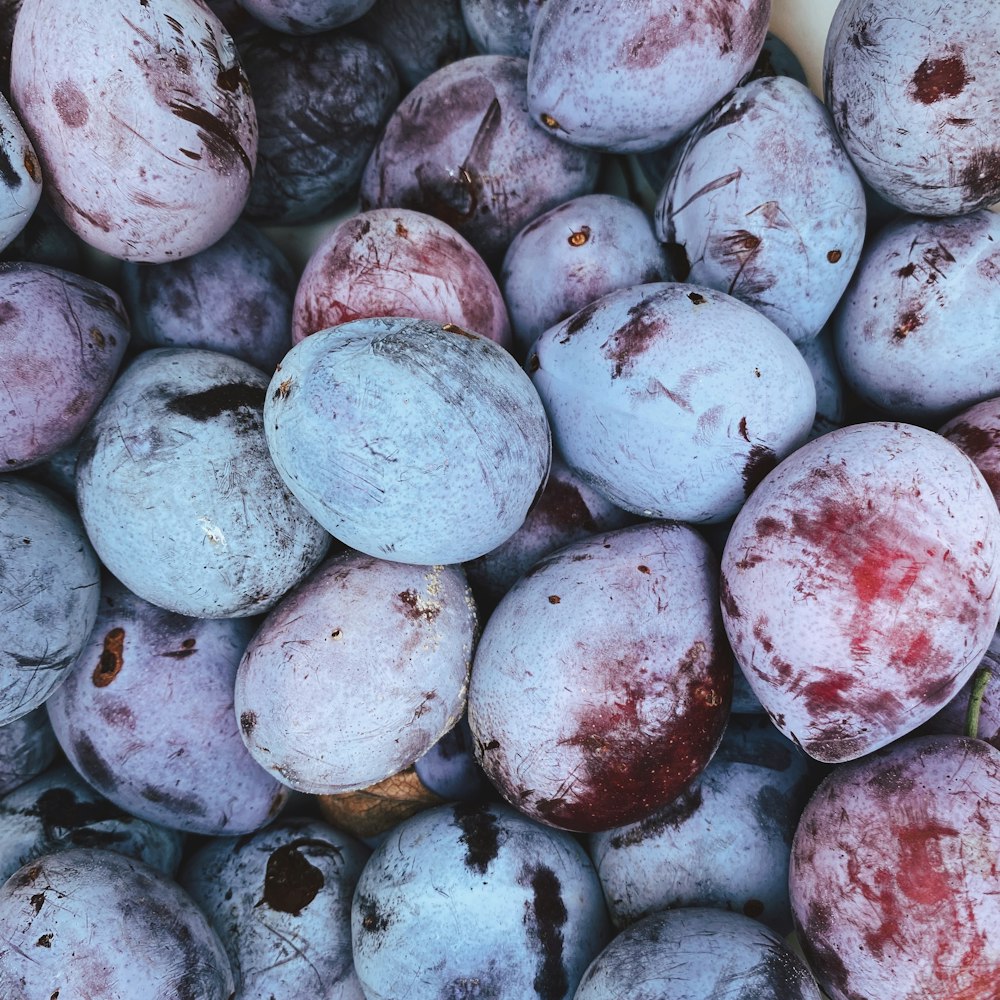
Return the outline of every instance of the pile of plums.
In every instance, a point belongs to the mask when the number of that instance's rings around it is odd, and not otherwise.
[[[1000,693],[988,684],[1000,661],[1000,226],[989,206],[1000,201],[1000,9],[990,0],[841,0],[830,24],[818,97],[792,51],[771,33],[771,1],[452,0],[3,0],[0,24],[0,996],[14,1000],[712,1000],[997,1000],[1000,964]]]

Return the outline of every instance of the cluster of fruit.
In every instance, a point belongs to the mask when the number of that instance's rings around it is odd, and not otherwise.
[[[1000,15],[989,0],[842,0],[828,29],[822,102],[770,26],[770,1],[444,0],[7,0],[0,9],[0,197],[0,881],[0,996],[21,1000],[227,1000],[231,998],[653,1000],[731,996],[811,1000],[995,1000],[1000,969],[1000,703],[987,684],[1000,649],[1000,326],[1000,119],[995,113]],[[267,235],[279,226],[313,241],[300,267]]]

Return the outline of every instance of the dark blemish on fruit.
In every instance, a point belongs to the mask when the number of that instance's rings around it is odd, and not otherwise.
[[[954,97],[961,93],[968,82],[964,61],[958,54],[939,59],[925,58],[917,68],[912,78],[909,91],[912,97],[921,104],[930,105],[948,97]]]
[[[749,899],[744,904],[741,911],[747,916],[755,919],[760,917],[764,913],[765,907],[761,901],[756,899]]]
[[[687,295],[689,299],[695,306],[707,303],[707,298],[696,292],[692,292]]]
[[[51,942],[53,935],[51,932],[40,936],[36,942],[36,947],[51,948]]]
[[[641,573],[649,575],[651,571],[649,567],[643,564],[637,565],[637,570]]]
[[[244,82],[244,78],[240,64],[236,63],[231,67],[225,70],[221,70],[217,75],[216,82],[218,87],[224,91],[232,93],[239,89]]]
[[[628,312],[629,318],[601,347],[605,357],[614,363],[611,378],[618,378],[623,374],[631,361],[650,347],[662,330],[661,323],[645,313],[645,303],[640,303],[631,307]]]
[[[487,743],[480,745],[482,752],[490,752],[498,749],[502,746],[499,741],[494,738]]]
[[[15,170],[6,149],[0,146],[0,181],[9,189],[14,190],[20,187],[23,182],[21,175]],[[24,158],[27,160],[27,153]]]
[[[293,380],[290,377],[283,380],[274,391],[272,394],[272,400],[285,399],[287,398],[290,392]]]
[[[559,604],[561,599],[558,595],[550,595],[548,598],[548,602],[554,605]]]
[[[739,433],[749,444],[750,440],[747,428],[747,419],[745,416],[740,418],[739,425]]]
[[[1000,148],[993,147],[988,149],[978,150],[974,153],[959,175],[962,186],[967,198],[976,201],[994,198],[1000,186]]]
[[[527,370],[530,375],[538,371],[540,367],[540,362],[536,353],[531,355],[527,366]]]
[[[748,497],[760,483],[778,464],[777,454],[771,449],[755,443],[751,448],[741,474],[743,481],[745,495]]]
[[[198,161],[202,159],[202,154],[182,147],[177,150],[178,152],[195,161]]]
[[[447,323],[440,328],[446,332],[453,333],[471,340],[476,341],[480,339],[477,335],[469,332],[455,324]]]
[[[403,238],[408,238],[409,234],[408,230],[401,220],[397,218],[395,221],[395,232],[398,237]],[[370,223],[366,221],[364,225],[366,227],[362,230],[366,233],[370,227]]]
[[[96,327],[92,327],[89,332],[91,341],[99,348],[104,348],[106,345],[106,339],[102,331]]]
[[[204,811],[201,802],[194,797],[173,793],[151,785],[147,785],[140,790],[141,796],[148,801],[157,805],[163,805],[177,812],[188,815],[199,815]]]
[[[533,988],[540,1000],[562,1000],[570,987],[564,963],[564,935],[562,929],[568,920],[568,913],[561,896],[561,883],[554,871],[546,865],[539,865],[529,879],[532,890],[531,914],[541,950],[541,964],[533,981]]]
[[[491,813],[485,804],[469,803],[458,803],[453,808],[455,822],[462,831],[459,840],[466,846],[465,865],[470,868],[484,875],[490,862],[496,858],[499,852],[499,837],[500,831],[496,817]]]
[[[265,387],[243,383],[229,383],[215,386],[200,392],[175,397],[167,402],[166,407],[168,411],[202,422],[218,417],[224,413],[246,408],[256,411],[262,411],[266,395]]]
[[[944,436],[955,444],[970,457],[974,459],[979,458],[991,452],[997,447],[999,433],[995,431],[973,425],[964,421],[959,421],[946,431]]]
[[[842,252],[836,249],[828,252],[826,256],[829,263],[836,264],[842,259]]]
[[[414,621],[424,621],[431,624],[440,614],[441,608],[438,604],[422,602],[420,597],[414,590],[407,590],[397,594],[397,599],[403,606],[405,616]]]
[[[572,529],[587,533],[595,533],[598,527],[590,511],[575,485],[553,476],[548,480],[537,508],[537,515],[548,523],[561,529]]]
[[[123,628],[117,627],[110,630],[106,635],[104,639],[102,652],[92,674],[92,682],[97,687],[105,687],[112,683],[120,672],[123,666],[123,647],[125,632]]]
[[[570,246],[577,248],[583,246],[589,241],[591,232],[590,228],[584,225],[578,230],[571,233],[567,240]]]
[[[115,772],[97,751],[93,743],[86,734],[78,734],[72,746],[75,757],[74,762],[84,777],[92,784],[98,788],[114,789],[117,785]]]
[[[599,308],[599,304],[595,301],[584,307],[568,320],[563,330],[563,336],[559,343],[565,343],[567,339],[576,333],[588,323]]]
[[[723,573],[720,577],[720,599],[722,607],[731,618],[737,619],[742,617],[742,612],[732,594],[727,579]]]
[[[611,847],[617,850],[625,847],[638,846],[648,839],[657,838],[667,829],[677,830],[693,816],[703,803],[703,794],[700,784],[696,784],[683,792],[674,800],[631,828],[615,835],[610,840]]]
[[[556,119],[550,114],[544,112],[540,114],[539,119],[542,125],[549,129],[556,130],[561,130],[561,127]]]
[[[778,835],[786,845],[791,845],[796,824],[792,801],[778,789],[772,786],[766,785],[757,791],[752,806],[753,814],[761,828],[769,829]]]
[[[912,276],[916,269],[916,264],[911,261],[896,271],[896,275],[901,278],[907,278]]]
[[[893,342],[901,342],[905,340],[908,335],[922,324],[923,320],[921,315],[918,311],[908,310],[901,314],[899,321],[892,335]]]
[[[684,244],[673,242],[664,242],[662,247],[672,273],[678,282],[685,282],[690,275],[691,265]]]
[[[253,176],[253,163],[236,134],[229,125],[207,110],[182,100],[172,100],[167,104],[170,110],[175,116],[198,127],[198,136],[208,150],[224,162],[233,162],[235,156],[243,165],[249,175]]]
[[[67,80],[58,84],[53,91],[52,100],[59,117],[65,125],[71,128],[79,128],[86,124],[89,118],[89,103],[84,93],[72,82]]]
[[[182,640],[181,649],[161,652],[160,655],[164,657],[181,659],[186,658],[192,655],[196,652],[196,640],[192,637]]]
[[[243,734],[249,739],[257,723],[257,717],[255,712],[248,710],[241,713],[240,718],[240,727]]]
[[[358,896],[358,903],[362,926],[368,932],[377,933],[386,931],[391,923],[391,919],[381,908],[377,899],[363,894]]]
[[[9,301],[0,301],[0,326],[16,319],[21,315],[20,311],[16,305]]]
[[[37,916],[45,901],[44,893],[38,893],[31,896],[29,902]]]
[[[301,848],[309,848],[326,853],[341,853],[332,845],[319,839],[301,839],[283,845],[272,852],[267,861],[262,899],[257,905],[265,904],[272,910],[298,916],[313,900],[326,883],[321,870],[312,864],[301,852]]]
[[[870,31],[870,27],[869,22],[861,20],[856,26],[849,39],[851,45],[858,50],[875,45],[875,41]]]

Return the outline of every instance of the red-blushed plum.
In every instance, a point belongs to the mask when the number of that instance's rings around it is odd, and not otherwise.
[[[533,118],[559,138],[573,144],[621,153],[646,151],[666,145],[685,133],[752,70],[763,45],[771,11],[771,0],[710,0],[704,3],[663,5],[647,1],[625,5],[615,0],[548,0],[538,17],[532,39],[528,76],[528,103]]]
[[[260,223],[287,225],[315,219],[357,193],[361,175],[382,128],[399,101],[399,83],[389,55],[380,46],[342,31],[297,38],[275,32],[258,32],[240,39],[240,54],[253,92],[259,132],[257,165],[245,213]]]
[[[521,527],[506,541],[490,552],[465,564],[466,574],[482,610],[493,607],[519,578],[544,556],[569,543],[593,534],[622,528],[634,522],[635,517],[615,506],[573,473],[558,456],[553,456],[552,466],[545,486]]]
[[[543,333],[532,347],[526,365],[551,421],[554,443],[572,470],[616,505],[641,516],[700,522],[722,521],[733,515],[767,472],[805,440],[815,418],[816,396],[810,369],[787,336],[767,318],[735,298],[706,287],[675,283],[655,283],[612,291]]]
[[[20,121],[5,98],[0,94],[0,250],[7,247],[24,228],[39,202],[42,190],[42,173],[36,155]]]
[[[362,843],[320,821],[288,819],[248,837],[215,839],[198,848],[183,865],[178,881],[205,913],[229,955],[240,1000],[311,997],[326,1000],[365,1000],[353,966],[351,943],[351,905],[354,888],[370,852]]]
[[[185,259],[158,264],[125,263],[121,273],[122,295],[132,322],[133,345],[141,350],[153,347],[190,347],[214,350],[240,358],[270,374],[291,346],[291,314],[297,279],[295,271],[273,241],[251,223],[240,220],[214,245]]]
[[[633,285],[673,279],[664,251],[657,240],[646,212],[628,199],[609,194],[591,194],[575,198],[544,213],[522,229],[508,247],[499,276],[509,313],[519,356],[523,357],[541,333],[610,291]]]
[[[412,210],[388,208],[357,213],[331,229],[314,250],[303,271],[296,290],[292,319],[292,339],[295,344],[314,332],[358,319],[391,316],[417,318],[443,324],[451,323],[484,336],[509,349],[512,336],[505,302],[496,281],[481,257],[459,233],[436,217]]]
[[[788,889],[788,866],[795,827],[812,787],[807,758],[763,716],[732,716],[716,754],[687,791],[643,821],[590,836],[587,846],[599,874],[613,922],[621,928],[657,911],[688,906],[704,906],[741,912],[760,921],[783,936],[792,928]]]
[[[400,824],[373,853],[359,879],[351,909],[355,967],[368,1000],[439,1000],[444,997],[494,997],[515,1000],[571,1000],[583,970],[609,939],[609,925],[599,881],[582,847],[571,835],[538,825],[504,804],[457,804],[430,809]]]
[[[684,254],[690,266],[684,279],[721,290],[757,308],[796,342],[815,337],[832,314],[861,256],[867,212],[862,184],[837,135],[825,105],[803,84],[788,77],[772,76],[741,85],[689,134],[657,202],[656,213],[657,236]]]
[[[833,335],[838,361],[847,383],[862,399],[890,417],[934,426],[977,402],[1000,394],[1000,354],[993,331],[1000,327],[1000,217],[984,209],[959,218],[929,219],[904,216],[885,226],[867,246],[852,281],[833,317]]]
[[[377,0],[364,16],[351,24],[350,32],[381,45],[390,54],[404,94],[432,73],[450,63],[462,58],[468,53],[469,41],[459,0]]]
[[[100,591],[100,566],[78,517],[67,502],[48,489],[13,476],[0,477],[0,725],[13,722],[40,706],[67,677],[67,671],[84,645],[97,617]]]
[[[691,907],[651,914],[620,933],[588,967],[573,1000],[626,1000],[720,1000],[731,997],[746,1000],[820,1000],[820,994],[806,964],[786,947],[777,933],[744,915],[706,907]]]
[[[948,735],[904,739],[869,757],[835,769],[822,783],[803,813],[795,835],[789,877],[792,905],[800,943],[821,985],[833,1000],[891,997],[895,1000],[978,1000],[994,997],[1000,968],[1000,898],[996,891],[997,858],[1000,853],[1000,751],[982,741]]]
[[[17,719],[0,726],[0,794],[5,794],[37,776],[51,764],[59,749],[43,705]]]
[[[271,612],[247,647],[236,678],[235,707],[245,744],[259,764],[292,788],[313,794],[330,794],[364,788],[409,767],[456,723],[464,710],[472,651],[477,629],[476,609],[460,566],[417,566],[385,561],[350,551],[331,558]]]
[[[247,619],[194,619],[171,613],[136,597],[110,577],[102,587],[100,611],[93,630],[64,684],[45,703],[60,745],[71,763],[94,788],[128,813],[168,827],[209,836],[245,834],[268,824],[285,805],[289,792],[251,758],[242,741],[233,706],[236,670],[257,623]]]
[[[245,206],[254,169],[257,141],[254,106],[233,40],[210,9],[196,0],[146,0],[136,3],[105,0],[82,9],[75,0],[25,0],[16,21],[12,52],[11,100],[39,156],[47,197],[70,228],[90,245],[116,258],[156,262],[189,255],[209,246],[229,229]]]
[[[674,523],[646,523],[574,542],[537,562],[507,593],[487,622],[475,655],[470,684],[468,714],[478,758],[487,775],[509,802],[539,822],[574,831],[595,832],[642,820],[683,793],[708,763],[722,736],[730,708],[733,669],[719,614],[716,560],[705,542],[692,528]]]
[[[103,1000],[228,1000],[235,995],[233,976],[225,950],[194,901],[172,881],[141,862],[108,850],[77,848],[43,856],[18,869],[0,889],[0,995],[19,1000],[50,1000],[55,997],[99,997]]]
[[[964,453],[938,434],[910,425],[875,422],[846,426],[809,442],[769,475],[736,517],[722,557],[721,599],[725,624],[736,658],[774,723],[818,761],[837,763],[865,755],[912,731],[951,699],[974,671],[995,631],[1000,611],[1000,513],[983,477]]]
[[[111,850],[139,860],[169,877],[174,877],[181,860],[184,838],[183,832],[152,823],[125,812],[94,789],[67,763],[59,763],[0,799],[0,885],[20,867],[41,856],[62,850],[81,847]]]
[[[823,90],[844,144],[868,184],[883,198],[907,211],[929,215],[962,214],[988,205],[1000,199],[1000,125],[995,106],[1000,77],[996,56],[998,29],[997,8],[992,0],[967,0],[960,4],[943,4],[934,0],[845,0],[838,5],[828,30],[823,63]]]
[[[288,490],[269,459],[261,418],[268,377],[245,361],[212,351],[190,348],[157,348],[140,354],[120,377],[83,434],[77,466],[77,498],[88,535],[104,565],[133,593],[172,612],[198,618],[246,617],[265,612],[323,560],[330,538]]]
[[[528,61],[513,56],[473,55],[441,68],[420,83],[398,104],[370,158],[361,181],[361,208],[406,207],[437,216],[459,231],[491,266],[499,264],[512,238],[532,219],[564,201],[595,189],[600,158],[594,153],[569,146],[536,127],[528,113],[525,85]]]
[[[270,457],[289,488],[327,530],[346,545],[379,558],[429,565],[458,563],[481,556],[509,538],[521,525],[547,479],[552,443],[544,408],[530,380],[507,351],[489,339],[451,324],[440,325],[416,319],[361,319],[308,336],[286,355],[270,383],[263,410]]]
[[[964,410],[940,427],[939,432],[969,456],[983,475],[995,499],[1000,505],[1000,395],[980,402]]]
[[[239,0],[240,4],[257,20],[280,32],[296,35],[312,34],[327,31],[344,25],[360,17],[372,7],[374,0]]]
[[[4,403],[0,410],[0,471],[17,470],[51,456],[77,438],[111,387],[130,339],[129,321],[118,295],[102,284],[63,270],[38,264],[17,262],[0,264],[0,358]]]
[[[461,0],[461,12],[471,40],[476,50],[481,53],[508,55],[527,59],[530,54],[531,41],[536,21],[545,0]]]
[[[828,326],[815,337],[800,342],[796,345],[810,369],[813,377],[817,401],[816,416],[808,438],[812,439],[844,425],[847,421],[847,409],[846,388],[835,355],[830,330]]]

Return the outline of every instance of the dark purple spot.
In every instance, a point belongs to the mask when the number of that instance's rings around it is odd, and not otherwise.
[[[52,100],[58,115],[65,125],[71,128],[80,128],[89,120],[89,103],[85,95],[73,82],[67,80],[59,83],[53,91]]]
[[[262,412],[266,394],[265,387],[243,383],[230,383],[215,386],[201,392],[175,397],[167,402],[166,407],[169,411],[202,422],[215,418],[224,413],[246,408],[258,412]]]
[[[569,984],[563,959],[564,943],[563,928],[568,918],[567,909],[561,897],[561,883],[551,868],[540,864],[531,876],[532,898],[532,916],[541,951],[541,963],[533,982],[533,987],[540,1000],[560,1000],[567,995]]]
[[[910,92],[915,100],[926,105],[935,103],[945,98],[957,96],[965,87],[968,81],[964,63],[960,55],[954,55],[939,59],[924,58],[912,77]]]
[[[262,899],[258,905],[265,904],[273,910],[298,916],[312,901],[326,883],[322,871],[316,867],[301,853],[300,848],[306,847],[327,853],[340,853],[333,845],[321,840],[301,839],[282,846],[272,852],[267,861]]]
[[[471,803],[460,803],[452,807],[456,823],[463,832],[459,839],[466,847],[465,863],[469,868],[485,874],[490,862],[497,857],[499,850],[499,827],[496,817],[485,804]]]
[[[776,466],[778,461],[775,453],[772,449],[756,444],[751,447],[748,457],[742,471],[745,496],[749,496],[760,483]]]

